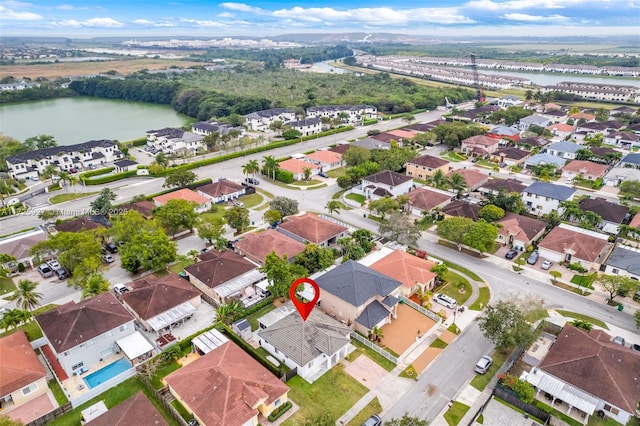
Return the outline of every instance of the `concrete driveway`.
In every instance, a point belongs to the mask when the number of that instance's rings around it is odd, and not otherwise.
[[[352,362],[347,361],[343,361],[345,367],[345,371],[355,379],[369,389],[373,389],[382,379],[388,372],[364,354],[362,354]]]

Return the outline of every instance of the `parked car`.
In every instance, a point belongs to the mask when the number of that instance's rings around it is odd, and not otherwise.
[[[37,176],[34,176],[30,179],[34,181],[38,181],[40,180],[39,176],[35,175]]]
[[[54,270],[59,280],[63,280],[68,278],[68,275],[65,269],[61,268]]]
[[[640,344],[632,344],[631,346],[631,350],[632,349],[636,351],[640,351]]]
[[[434,295],[434,301],[450,309],[455,309],[457,305],[457,301],[451,297],[448,296],[443,294],[438,293]]]
[[[259,185],[259,180],[255,178],[251,178],[249,177],[245,179],[245,182],[252,185]]]
[[[373,415],[367,419],[363,424],[363,426],[381,426],[382,424],[382,419],[377,415]]]
[[[626,341],[625,340],[623,337],[619,336],[615,336],[612,340],[612,343],[623,346],[625,346]]]
[[[74,167],[73,166],[70,170],[69,169],[70,173],[76,173],[79,171]]]
[[[113,254],[118,252],[118,248],[115,244],[111,243],[104,245],[104,248],[108,251]]]
[[[49,267],[53,270],[55,270],[61,268],[61,266],[57,260],[58,259],[53,259],[46,262]]]
[[[53,270],[45,263],[42,264],[38,266],[38,271],[43,277],[44,278],[48,278],[52,276],[53,276]]]
[[[541,268],[545,270],[546,270],[550,269],[553,264],[553,262],[549,260],[546,260],[542,263]]]
[[[325,178],[329,178],[329,175],[327,173],[321,172],[322,173],[317,174],[321,177]]]
[[[505,254],[505,258],[510,260],[515,258],[518,254],[518,251],[516,250],[511,249]]]
[[[486,355],[481,357],[478,361],[475,366],[474,371],[480,374],[485,374],[491,366],[493,362],[492,358],[490,356]]]
[[[531,265],[535,265],[539,258],[539,254],[537,251],[533,251],[527,259],[527,263]]]
[[[116,294],[123,294],[129,291],[128,287],[125,285],[120,283],[114,285],[113,289]]]
[[[638,301],[640,301],[640,290],[639,290],[634,294],[633,299],[633,300]]]
[[[243,202],[242,202],[237,201],[232,204],[237,207],[243,207],[244,209],[245,205]]]
[[[115,259],[113,257],[111,254],[107,254],[103,255],[103,260],[107,263],[113,263]]]
[[[505,168],[507,167],[507,163],[505,162],[503,162],[499,164],[500,169],[501,168]]]

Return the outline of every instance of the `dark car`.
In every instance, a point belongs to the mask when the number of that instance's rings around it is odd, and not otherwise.
[[[505,258],[508,259],[513,259],[517,256],[518,252],[515,250],[511,249],[505,254]]]
[[[329,178],[329,175],[326,173],[322,172],[318,174],[320,175],[318,176],[325,178]]]
[[[68,278],[68,275],[65,269],[61,268],[54,270],[59,280],[63,280]]]
[[[539,255],[537,251],[533,251],[527,259],[527,263],[531,265],[535,265],[539,258]]]
[[[118,248],[115,244],[111,243],[107,244],[106,243],[105,248],[106,250],[113,254],[118,252]]]
[[[245,179],[245,182],[252,185],[259,185],[259,180],[255,178],[251,178],[249,177]]]

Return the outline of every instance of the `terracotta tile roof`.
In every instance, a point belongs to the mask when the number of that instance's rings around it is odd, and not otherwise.
[[[129,284],[131,291],[124,293],[121,297],[124,302],[141,318],[145,320],[149,319],[167,311],[200,295],[200,292],[179,276],[172,272],[165,277],[159,278],[154,275],[149,275],[144,278],[134,281]]]
[[[119,210],[125,211],[134,210],[139,212],[143,217],[149,218],[153,216],[152,212],[157,206],[151,201],[147,200],[139,201],[123,205],[118,207]]]
[[[168,375],[165,379],[170,388],[204,425],[243,425],[258,414],[257,406],[262,403],[269,405],[289,391],[288,387],[234,343],[229,341],[189,364]]]
[[[621,224],[629,211],[629,207],[610,202],[605,199],[597,197],[598,198],[584,198],[579,202],[579,206],[582,210],[596,213],[604,220],[613,223]]]
[[[24,331],[19,330],[5,337],[0,338],[0,395],[4,396],[16,391],[46,376],[46,372],[33,349]]]
[[[522,183],[516,179],[491,179],[479,188],[497,192],[502,190],[506,193],[510,193],[514,192],[518,193],[522,193],[527,186]]]
[[[604,259],[600,256],[609,244],[607,239],[600,239],[587,234],[576,232],[576,231],[558,226],[551,230],[549,234],[539,243],[539,247],[544,248],[559,253],[563,253],[572,252],[572,257],[592,262]]]
[[[319,169],[321,166],[306,161],[294,158],[290,158],[279,163],[280,169],[289,171],[295,174],[300,174],[304,173],[304,168],[315,169]]]
[[[319,244],[347,231],[348,228],[332,222],[310,213],[298,216],[288,216],[283,223],[278,227],[305,240],[315,244]]]
[[[632,219],[628,225],[634,228],[640,229],[640,213],[637,213]]]
[[[44,334],[57,353],[65,351],[128,322],[133,321],[133,317],[116,299],[111,293],[107,292],[86,300],[76,303],[72,301],[60,306],[55,309],[40,314],[35,317]]]
[[[508,212],[503,218],[497,221],[497,223],[503,226],[499,231],[500,234],[507,235],[512,235],[522,241],[529,242],[547,227],[545,222],[529,217]]]
[[[245,236],[239,242],[235,243],[236,250],[247,255],[257,261],[264,262],[267,255],[274,251],[278,256],[287,255],[288,260],[305,250],[305,244],[288,237],[281,233],[272,229],[268,229],[262,232],[249,234]]]
[[[201,261],[189,266],[185,270],[210,288],[214,288],[248,272],[256,268],[256,265],[252,263],[242,256],[230,250],[222,252],[212,250],[198,256]]]
[[[410,206],[425,211],[429,211],[449,201],[451,201],[454,195],[444,193],[426,188],[416,188],[408,193]]]
[[[556,130],[561,132],[570,133],[574,131],[574,127],[570,125],[562,123],[558,123],[560,124],[555,124],[548,126],[547,125],[547,129],[552,131]]]
[[[393,250],[395,251],[369,266],[373,269],[377,271],[401,282],[404,287],[413,288],[417,284],[423,284],[430,283],[437,275],[430,270],[436,264],[432,262],[399,250]]]
[[[180,199],[194,202],[199,205],[207,203],[210,201],[207,197],[205,197],[189,189],[186,188],[175,191],[154,198],[152,199],[161,205],[165,205],[169,200]]]
[[[475,221],[479,220],[479,212],[482,206],[462,201],[463,200],[456,200],[451,203],[443,208],[441,212],[443,215],[459,217],[465,217],[473,219]]]
[[[573,160],[563,167],[562,171],[568,171],[576,173],[584,174],[590,176],[597,177],[601,177],[605,174],[607,170],[607,166],[589,161],[581,160]]]
[[[579,113],[577,113],[569,115],[569,118],[576,120],[584,119],[587,121],[591,121],[595,119],[595,115],[594,115],[581,112]]]
[[[305,156],[308,157],[306,158],[313,160],[326,164],[339,163],[342,159],[342,154],[340,153],[328,150],[319,150]]]
[[[385,184],[392,187],[402,184],[413,179],[413,178],[399,173],[387,170],[384,170],[369,176],[362,179],[368,182]]]
[[[56,230],[60,232],[80,232],[94,229],[110,225],[104,216],[84,216],[66,221],[56,225]]]
[[[398,129],[387,132],[387,133],[391,135],[396,136],[403,139],[412,139],[416,136],[416,132],[407,130]]]
[[[142,391],[138,393],[108,410],[107,412],[85,424],[91,426],[121,426],[136,425],[159,426],[168,426],[168,424],[161,415],[144,394]]]
[[[458,169],[451,172],[446,176],[450,178],[455,172],[462,176],[465,180],[467,184],[467,189],[475,189],[480,185],[488,181],[489,177],[487,174],[475,170],[469,169]]]
[[[424,155],[411,160],[409,160],[408,163],[435,169],[443,166],[449,164],[449,162],[441,158],[429,155]]]
[[[499,144],[500,141],[483,135],[476,135],[463,140],[462,141],[462,145],[477,145],[487,147],[493,146]]]
[[[630,413],[634,413],[640,397],[640,352],[634,351],[622,346],[610,343],[610,336],[602,331],[593,331],[589,333],[583,330],[567,324],[563,329],[549,351],[539,368],[544,371]]]
[[[201,192],[209,195],[214,198],[219,197],[223,195],[227,195],[236,193],[243,190],[243,186],[232,181],[224,179],[221,179],[217,181],[197,188],[197,190]]]

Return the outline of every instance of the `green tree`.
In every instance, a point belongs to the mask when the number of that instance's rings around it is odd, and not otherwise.
[[[462,194],[467,187],[466,181],[463,176],[458,173],[453,173],[448,180],[448,184],[451,189],[457,193],[457,198],[461,198]]]
[[[334,254],[332,249],[328,247],[320,247],[315,244],[307,244],[304,251],[296,255],[294,263],[303,267],[311,274],[327,268],[332,265],[335,259]]]
[[[264,213],[263,218],[266,222],[270,224],[274,224],[281,221],[282,219],[282,215],[280,211],[279,210],[269,209]]]
[[[505,216],[505,210],[499,207],[492,204],[488,204],[481,208],[479,212],[479,216],[484,219],[488,222],[495,222],[501,219]]]
[[[473,220],[465,217],[450,217],[439,222],[436,231],[437,235],[445,239],[458,244],[463,244],[466,235],[473,224]]]
[[[311,168],[309,167],[304,167],[303,172],[303,180],[307,181],[310,179],[312,172]]]
[[[402,121],[406,122],[409,125],[414,121],[416,120],[415,116],[411,114],[407,114],[402,117]]]
[[[32,316],[31,312],[26,310],[14,309],[10,309],[4,313],[4,315],[0,321],[0,328],[8,330],[17,329],[17,327],[24,323],[28,322]]]
[[[288,198],[283,196],[275,196],[270,203],[270,209],[279,211],[284,219],[284,217],[297,214],[299,212],[298,201],[293,199]]]
[[[43,297],[42,293],[35,291],[37,287],[38,283],[25,279],[21,279],[18,283],[17,289],[15,294],[16,298],[16,305],[20,307],[24,310],[30,311],[40,305],[40,301]]]
[[[607,109],[601,108],[597,111],[595,118],[596,118],[596,121],[601,122],[607,121],[609,118],[609,112]]]
[[[392,144],[392,148],[388,150],[380,149],[375,149],[371,150],[371,161],[379,165],[380,170],[400,171],[405,165],[409,161],[413,159],[417,156],[417,152],[412,147],[400,147]]]
[[[420,231],[418,227],[409,220],[408,216],[399,212],[393,212],[384,220],[380,223],[379,232],[384,236],[390,239],[406,245],[414,245],[420,237]]]
[[[159,223],[155,220],[147,220],[138,212],[134,210],[130,210],[123,214],[113,216],[110,220],[112,226],[109,230],[109,233],[114,241],[122,242],[126,244],[133,240],[138,233],[148,233],[163,232]]]
[[[268,155],[263,158],[263,162],[262,173],[267,176],[275,180],[276,172],[280,167],[278,162],[273,155]]]
[[[258,269],[265,274],[269,283],[268,289],[274,297],[288,297],[290,287],[295,280],[306,275],[307,271],[302,268],[298,265],[293,265],[289,263],[286,255],[279,257],[273,252],[266,257],[262,267]]]
[[[393,419],[384,423],[387,426],[427,426],[428,424],[427,420],[422,420],[417,417],[411,417],[406,413],[399,419]]]
[[[49,237],[49,239],[41,242],[32,247],[31,252],[37,259],[47,258],[51,256],[56,256],[59,262],[64,269],[71,272],[72,278],[69,282],[70,285],[75,285],[74,279],[80,280],[90,273],[98,270],[102,263],[102,258],[101,245],[102,239],[101,234],[96,230],[91,231],[77,232],[60,232]]]
[[[637,329],[638,328],[640,328],[640,310],[636,310],[635,314],[634,312],[634,317]]]
[[[109,291],[109,281],[104,278],[100,273],[94,273],[88,276],[81,289],[82,298],[85,299],[94,297],[102,293]]]
[[[298,138],[302,136],[302,134],[299,130],[295,129],[289,129],[282,132],[282,138],[283,136],[285,140],[290,140]]]
[[[444,278],[448,272],[448,268],[446,264],[442,263],[440,263],[433,266],[430,271],[436,274],[437,276],[440,280],[444,280]]]
[[[57,175],[58,173],[58,169],[55,165],[51,164],[49,164],[49,165],[45,167],[43,171],[39,174],[42,179],[50,179]]]
[[[154,216],[165,229],[173,236],[180,228],[186,228],[192,232],[198,218],[198,215],[195,210],[196,203],[187,200],[179,199],[168,200],[167,203],[154,211]]]
[[[555,175],[557,168],[556,164],[540,164],[532,167],[532,170],[539,179],[543,181],[548,181],[551,177]]]
[[[177,245],[162,231],[157,229],[154,230],[138,231],[120,250],[122,268],[130,272],[134,273],[140,269],[157,270],[165,268],[176,259],[177,253]]]
[[[216,313],[216,321],[223,323],[228,325],[232,323],[238,318],[242,311],[242,307],[240,305],[237,301],[233,301],[221,305],[217,308]]]
[[[371,201],[368,206],[370,211],[375,212],[384,220],[387,213],[398,211],[400,207],[397,201],[387,196],[386,197],[380,198],[376,200]]]
[[[508,193],[501,189],[496,193],[488,193],[486,196],[489,204],[492,204],[503,209],[503,210],[517,214],[520,214],[526,212],[526,206],[523,201],[520,194],[516,192]]]
[[[231,228],[235,229],[237,233],[239,233],[248,227],[250,223],[249,212],[246,208],[242,207],[235,206],[225,212],[223,217],[226,222]]]
[[[495,241],[498,235],[498,228],[494,225],[486,222],[485,220],[481,219],[480,221],[473,223],[464,237],[463,242],[464,244],[481,252],[481,253],[491,251],[495,245]]]
[[[260,168],[259,164],[257,160],[254,159],[249,161],[245,164],[242,167],[243,174],[247,176],[252,175],[250,176],[255,176],[255,174],[260,172]]]
[[[358,229],[352,233],[352,237],[359,247],[363,249],[365,253],[370,252],[375,244],[373,241],[374,240],[374,236],[371,231],[364,229]]]
[[[220,217],[210,216],[202,216],[197,219],[195,227],[200,238],[207,241],[211,244],[215,241],[219,239],[223,236],[225,229],[225,223],[224,219]]]
[[[197,179],[197,175],[193,172],[189,170],[180,169],[176,169],[168,172],[166,176],[165,181],[163,187],[167,187],[171,188],[175,187],[180,188],[184,188],[193,183]]]
[[[362,147],[356,146],[351,146],[343,155],[343,160],[346,166],[349,167],[356,166],[364,163],[370,160],[371,156],[371,152],[367,149]]]
[[[439,189],[443,189],[447,187],[448,185],[448,181],[445,174],[441,169],[437,169],[434,173],[428,180],[432,186]]]
[[[103,188],[97,198],[91,202],[90,206],[91,206],[92,211],[97,212],[97,214],[108,215],[109,211],[113,208],[112,202],[116,200],[117,196],[110,188]]]
[[[38,214],[38,218],[39,218],[45,222],[54,220],[62,215],[62,211],[55,209],[51,209],[53,210],[41,210]]]
[[[632,199],[640,199],[640,180],[625,180],[619,185],[620,193],[623,196]]]
[[[581,148],[576,151],[576,159],[579,160],[587,161],[594,157],[593,153],[590,149],[586,148]]]
[[[498,350],[504,353],[509,349],[519,347],[526,347],[536,339],[537,333],[532,328],[529,317],[530,309],[523,303],[519,300],[500,300],[487,306],[485,310],[476,320],[485,337],[493,342]]]
[[[334,213],[339,214],[340,214],[341,205],[339,201],[335,200],[330,200],[326,203],[325,208],[329,213],[330,215]]]
[[[166,154],[162,152],[161,152],[156,155],[155,160],[156,163],[164,168],[168,167],[169,163],[169,160]]]
[[[207,135],[203,138],[203,142],[207,147],[210,150],[219,150],[220,148],[221,136],[219,132],[218,131],[214,131]]]
[[[54,136],[50,135],[42,134],[37,136],[31,137],[24,140],[23,145],[29,150],[36,150],[55,147],[57,146],[57,142]]]
[[[547,229],[551,229],[561,223],[562,219],[561,215],[555,210],[554,210],[549,213],[542,216],[542,218],[548,225],[547,224]]]
[[[276,132],[280,135],[282,135],[284,129],[284,125],[283,121],[279,120],[275,120],[269,125],[269,129]]]
[[[612,275],[600,274],[595,281],[603,290],[609,294],[609,300],[613,301],[614,298],[620,294],[628,292],[637,288],[637,282],[628,277],[617,275]]]
[[[349,260],[357,260],[363,258],[366,252],[353,237],[342,237],[337,242],[341,249],[343,258],[343,262]]]

